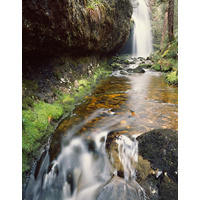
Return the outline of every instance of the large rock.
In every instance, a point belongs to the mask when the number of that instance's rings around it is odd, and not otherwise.
[[[150,161],[153,168],[158,169],[164,172],[166,172],[169,177],[176,182],[178,181],[178,171],[177,173],[178,167],[178,136],[177,131],[169,129],[157,129],[150,131],[139,136],[137,139],[139,143],[139,153],[143,158],[148,160]]]
[[[131,68],[127,69],[126,71],[129,73],[145,73],[145,72],[142,68],[138,67],[137,67],[133,69]]]
[[[137,181],[144,189],[147,197],[152,200],[159,200],[161,199],[166,200],[170,199],[171,200],[178,200],[178,173],[177,169],[178,165],[178,136],[177,131],[168,129],[156,129],[143,134],[136,139],[139,141],[139,154],[138,163],[136,168],[137,174]]]
[[[113,200],[135,200],[143,200],[145,199],[145,195],[143,190],[137,182],[133,180],[129,183],[127,182],[123,179],[117,176],[113,176],[110,182],[102,188],[97,196],[96,200],[108,200],[106,199]]]
[[[34,52],[34,53],[38,52],[48,54],[59,54],[60,52],[64,52],[74,54],[97,53],[105,54],[117,51],[121,49],[128,39],[131,25],[130,21],[132,13],[132,5],[130,0],[100,0],[92,10],[88,0],[43,0],[39,1],[31,0],[23,0],[22,13],[23,53]]]

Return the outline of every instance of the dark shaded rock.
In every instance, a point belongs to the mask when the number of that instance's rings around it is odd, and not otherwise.
[[[165,175],[158,185],[159,191],[160,195],[159,193],[160,198],[159,199],[167,200],[171,199],[169,200],[178,200],[178,183],[175,182],[168,177],[166,176]]]
[[[130,35],[128,40],[124,46],[120,51],[119,53],[120,55],[125,54],[127,54],[132,55],[133,53],[133,44],[132,46],[133,42],[133,37],[134,27],[134,23],[131,24],[133,24],[131,30],[130,31]]]
[[[130,68],[126,70],[128,73],[144,73],[145,72],[142,68],[138,67],[134,69],[130,69]]]
[[[52,0],[35,1],[31,0],[22,1],[22,28],[23,40],[22,38],[23,55],[30,55],[27,53],[36,54],[54,54],[58,55],[62,52],[73,54],[99,53],[104,54],[116,52],[121,49],[128,39],[131,26],[130,21],[132,13],[132,6],[131,1],[123,0],[107,0],[101,1],[100,5],[93,10],[88,6],[88,2],[84,0],[77,1],[65,0],[60,0],[56,1]]]
[[[162,170],[163,172],[167,172],[167,174],[173,181],[177,182],[178,180],[178,176],[177,172],[178,166],[178,136],[177,131],[169,129],[157,129],[150,131],[139,136],[137,139],[139,143],[139,152],[143,157],[145,159],[149,160],[151,163],[153,168]]]
[[[137,58],[141,61],[145,60],[145,58],[143,57],[139,57]]]
[[[131,181],[131,183],[126,182],[125,180],[117,176],[113,176],[110,182],[100,190],[99,194],[98,194],[96,199],[99,200],[107,200],[105,199],[114,200],[120,200],[124,199],[129,200],[141,200],[145,199],[143,190],[140,186],[136,181]]]

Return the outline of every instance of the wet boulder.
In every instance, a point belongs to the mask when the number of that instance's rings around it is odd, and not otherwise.
[[[133,69],[131,68],[127,69],[126,71],[129,73],[142,73],[146,72],[142,69],[143,68],[137,67]]]
[[[121,70],[120,73],[122,75],[128,75],[127,71]]]
[[[139,143],[139,153],[143,158],[148,160],[150,161],[153,168],[158,169],[164,172],[166,172],[169,177],[176,182],[178,181],[178,171],[177,173],[178,167],[178,136],[177,131],[169,129],[157,129],[150,131],[143,134],[138,137],[137,138],[137,139]]]
[[[163,199],[178,200],[178,173],[177,169],[178,165],[178,136],[177,131],[169,129],[156,129],[151,131],[150,131],[139,136],[137,139],[139,142],[139,156],[137,165],[136,169],[137,173],[137,180],[136,180],[145,191],[146,195],[149,199],[156,200]]]
[[[113,176],[109,183],[107,184],[102,188],[100,190],[98,194],[96,199],[99,200],[107,200],[105,199],[114,200],[120,200],[124,199],[129,200],[144,200],[145,198],[144,192],[143,190],[137,182],[135,181],[128,182],[121,178],[117,176]]]

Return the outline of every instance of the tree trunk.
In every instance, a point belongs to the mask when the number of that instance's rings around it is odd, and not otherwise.
[[[173,32],[174,18],[174,0],[169,0],[169,4],[168,15],[168,34],[170,44],[172,42],[174,37]]]
[[[164,24],[162,34],[160,46],[160,50],[162,48],[164,41],[164,39],[166,34],[167,26],[168,16],[168,12],[169,2],[167,5],[166,13],[165,11]]]

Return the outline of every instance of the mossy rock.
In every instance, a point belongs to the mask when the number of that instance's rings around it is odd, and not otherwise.
[[[149,68],[153,65],[152,64],[148,64],[142,63],[143,64],[139,64],[138,67],[141,68]]]
[[[129,73],[145,73],[145,72],[142,68],[138,67],[134,69],[127,69],[126,71]]]
[[[117,63],[112,63],[111,66],[113,69],[114,70],[118,70],[120,68],[121,64]]]
[[[125,60],[124,63],[126,64],[130,64],[130,61],[129,60]]]
[[[161,67],[160,64],[157,63],[153,65],[152,64],[151,69],[153,69],[157,71],[161,71]]]
[[[137,139],[139,143],[139,152],[142,156],[145,159],[149,160],[155,169],[159,169],[167,173],[170,178],[176,182],[178,181],[177,168],[178,170],[178,136],[177,131],[169,129],[157,129],[150,131],[143,134],[138,137],[137,138]]]

